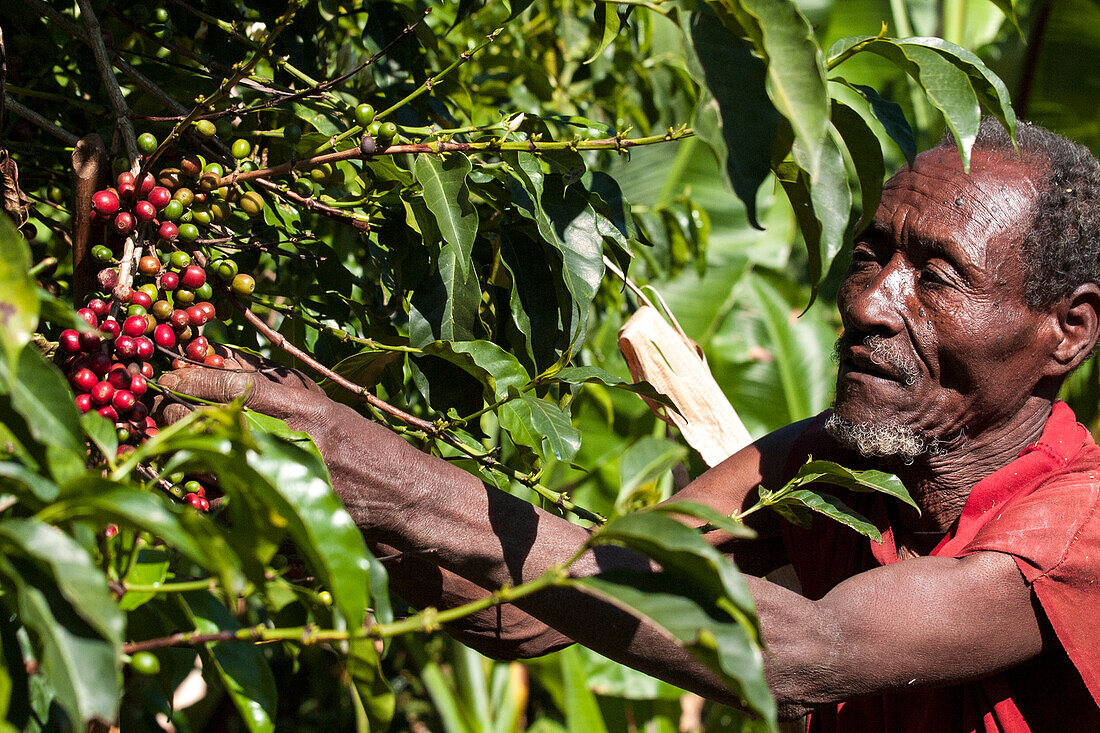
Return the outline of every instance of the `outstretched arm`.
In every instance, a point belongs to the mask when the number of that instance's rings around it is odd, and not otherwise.
[[[918,684],[936,684],[976,678],[1020,663],[1040,653],[1043,641],[1030,590],[1011,558],[995,553],[981,553],[967,558],[918,558],[863,573],[842,583],[820,601],[811,601],[764,580],[750,579],[766,646],[765,669],[783,712],[795,716],[815,705]],[[586,530],[485,484],[464,470],[418,451],[389,430],[316,393],[241,374],[187,368],[161,379],[175,389],[222,402],[246,393],[249,407],[277,416],[313,436],[332,474],[334,486],[367,539],[405,552],[433,548],[433,563],[480,588],[492,589],[528,581],[572,557],[588,536]],[[516,601],[516,606],[549,627],[616,660],[721,702],[736,705],[738,701],[713,673],[655,628],[575,588],[553,587]],[[701,501],[726,514],[739,510],[757,484],[769,480],[761,465],[783,465],[791,433],[779,433],[746,448],[689,485],[678,497]],[[648,569],[650,561],[623,548],[601,547],[584,555],[571,569],[575,575],[589,575],[613,569]]]

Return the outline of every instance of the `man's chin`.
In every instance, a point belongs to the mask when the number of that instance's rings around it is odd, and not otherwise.
[[[907,426],[886,424],[880,421],[851,419],[839,405],[825,423],[825,430],[844,448],[859,452],[862,456],[887,459],[894,458],[910,463],[919,456],[937,452],[940,443],[934,438],[927,438]]]

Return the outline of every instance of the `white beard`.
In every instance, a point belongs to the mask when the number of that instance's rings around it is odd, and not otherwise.
[[[922,436],[910,428],[903,426],[892,426],[869,424],[856,424],[841,417],[834,411],[826,421],[825,429],[841,446],[851,450],[855,450],[865,457],[900,458],[907,464],[911,463],[919,456],[927,454],[935,455],[943,450],[939,439]]]

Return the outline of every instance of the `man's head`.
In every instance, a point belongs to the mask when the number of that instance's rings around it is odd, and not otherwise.
[[[947,143],[920,155],[912,168],[905,167],[886,184],[880,208],[854,248],[851,266],[837,296],[845,331],[838,345],[839,363],[836,410],[830,428],[836,438],[868,454],[910,457],[966,435],[977,435],[1005,425],[1033,398],[1052,399],[1064,377],[1083,361],[1096,342],[1100,308],[1100,166],[1085,149],[1037,127],[1019,126],[1020,154],[997,123],[985,121],[973,151],[970,175],[963,173],[957,149]]]

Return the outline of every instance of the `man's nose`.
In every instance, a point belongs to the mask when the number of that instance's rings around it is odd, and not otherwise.
[[[895,260],[891,260],[870,279],[851,278],[842,288],[845,306],[842,315],[847,324],[865,333],[891,335],[899,332],[905,327],[901,312],[907,299],[904,284],[904,276]]]

